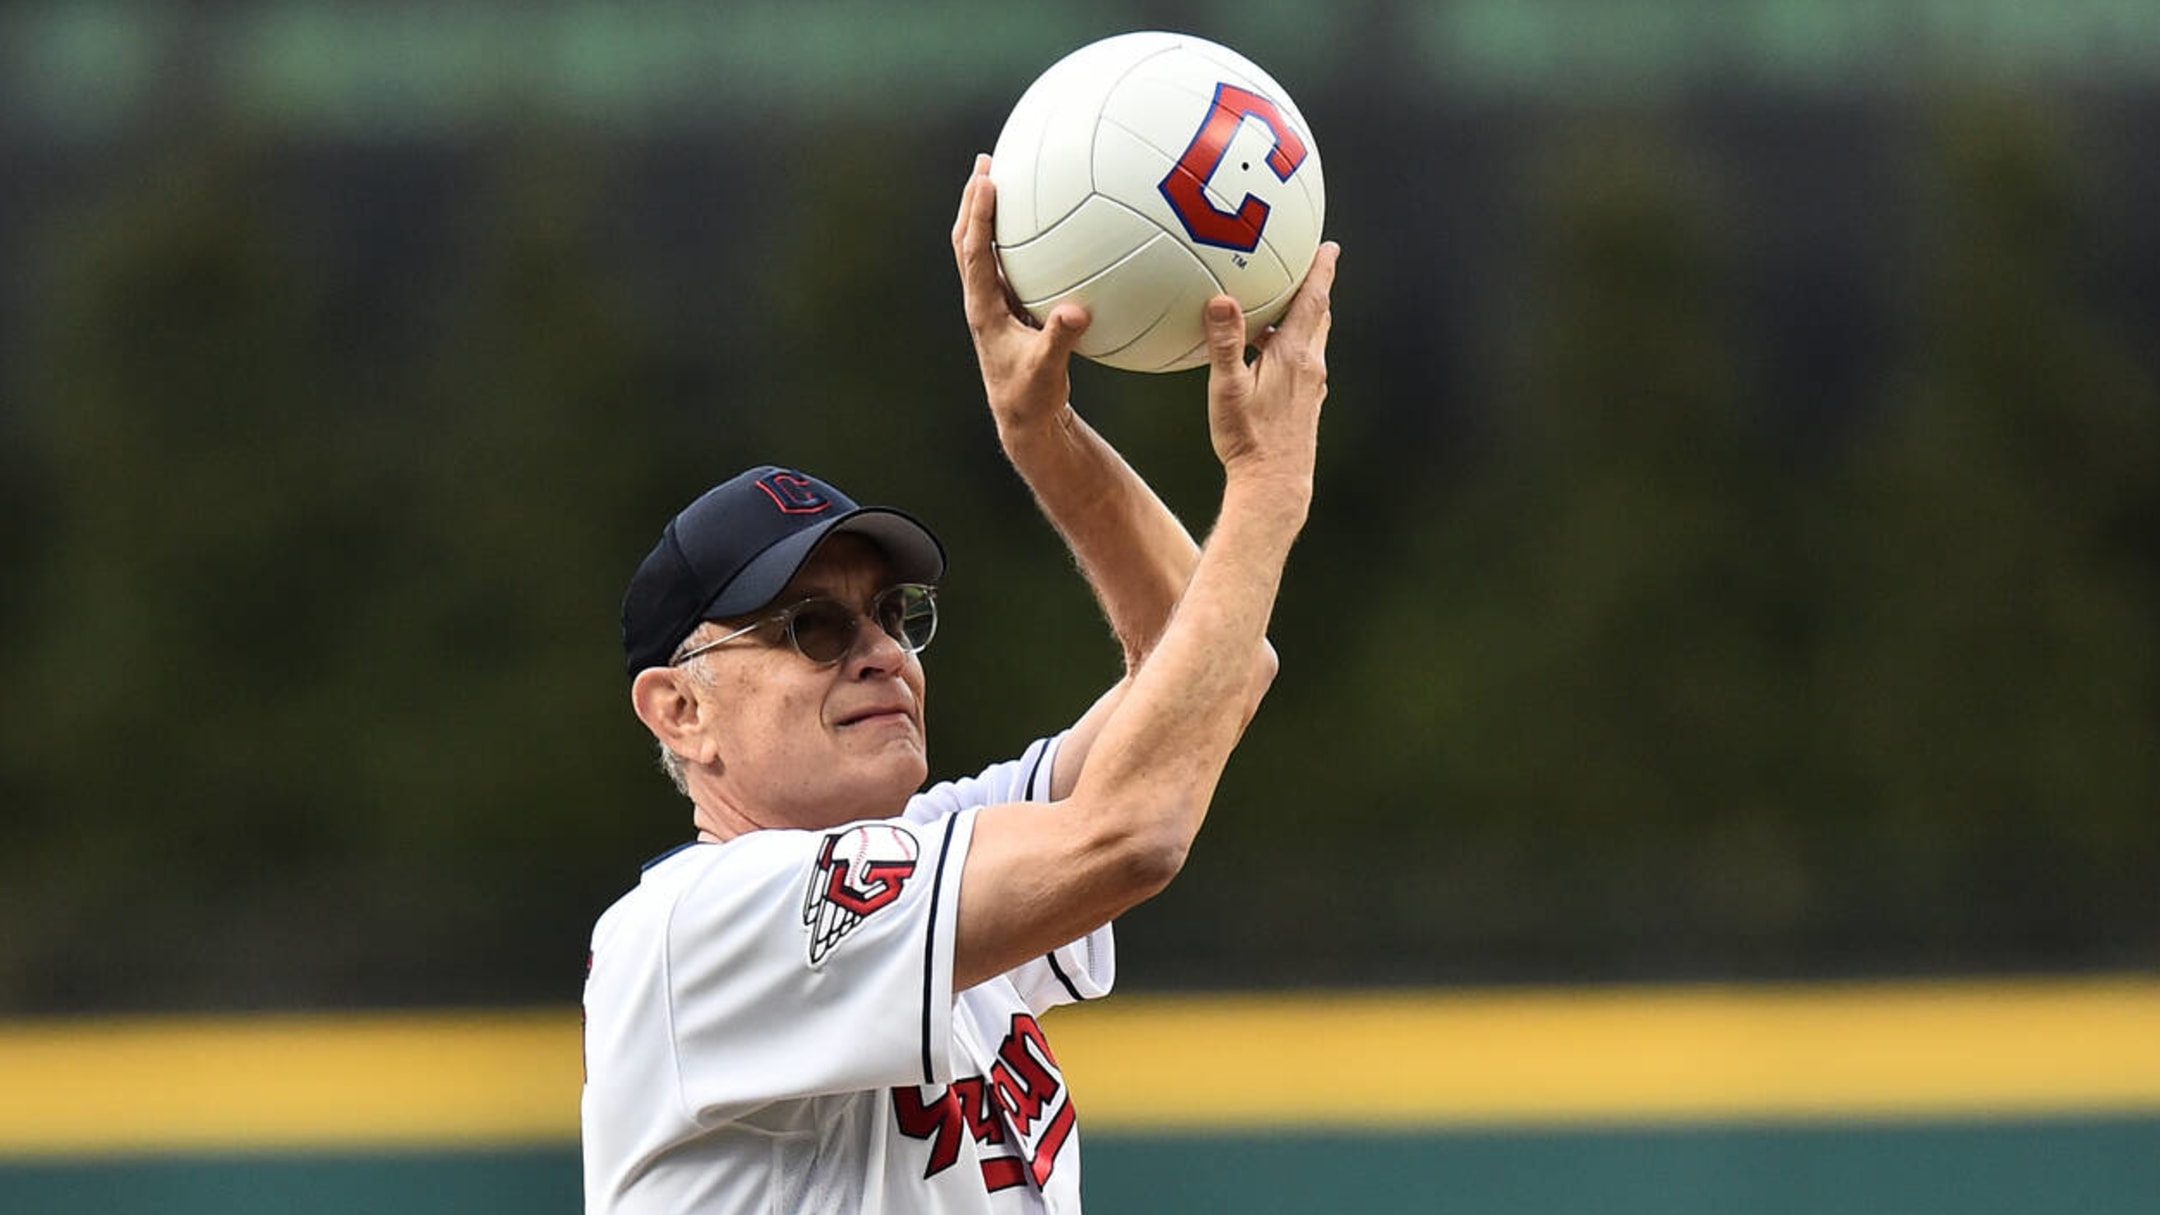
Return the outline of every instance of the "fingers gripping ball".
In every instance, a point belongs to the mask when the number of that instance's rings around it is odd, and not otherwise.
[[[991,176],[997,190],[996,247],[1005,278],[1024,307],[1040,321],[1065,300],[1087,305],[1093,318],[1077,352],[1108,365],[1137,371],[1169,371],[1200,365],[1208,359],[1202,311],[1207,299],[1224,291],[1238,299],[1252,336],[1280,317],[1313,260],[1323,226],[1324,188],[1319,152],[1309,127],[1287,93],[1261,69],[1229,48],[1189,35],[1140,31],[1108,38],[1076,50],[1041,75],[1017,101],[994,148]]]

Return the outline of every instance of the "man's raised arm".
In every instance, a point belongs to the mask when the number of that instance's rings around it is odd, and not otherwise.
[[[1182,866],[1228,758],[1267,685],[1265,636],[1287,555],[1310,506],[1319,409],[1326,392],[1325,348],[1330,325],[1329,297],[1338,249],[1325,243],[1281,326],[1262,342],[1258,360],[1246,364],[1243,321],[1233,300],[1220,295],[1209,304],[1209,432],[1226,477],[1221,509],[1198,562],[1146,659],[1102,709],[1090,757],[1063,804],[1021,803],[988,807],[978,816],[964,874],[956,944],[955,987],[964,988],[1078,938],[1160,890]]]
[[[962,196],[951,239],[963,286],[966,314],[1002,447],[1075,558],[1122,647],[1126,676],[1075,725],[1061,748],[1052,793],[1061,799],[1072,790],[1105,720],[1161,634],[1198,561],[1200,551],[1183,525],[1128,463],[1070,407],[1070,353],[1090,319],[1078,305],[1062,306],[1038,330],[1014,309],[997,266],[993,245],[995,200],[987,156],[979,156]]]

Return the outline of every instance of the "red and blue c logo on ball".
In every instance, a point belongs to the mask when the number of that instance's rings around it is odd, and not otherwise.
[[[1246,253],[1257,249],[1270,209],[1268,203],[1248,192],[1234,211],[1219,210],[1206,195],[1206,186],[1220,166],[1232,139],[1247,117],[1257,118],[1268,127],[1274,141],[1265,161],[1278,179],[1287,182],[1308,156],[1304,140],[1271,99],[1224,81],[1218,85],[1211,105],[1189,145],[1158,188],[1194,242]]]

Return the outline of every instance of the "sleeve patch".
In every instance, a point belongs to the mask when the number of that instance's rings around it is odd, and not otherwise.
[[[865,824],[827,835],[809,879],[801,915],[808,934],[808,962],[817,969],[843,939],[871,915],[895,902],[916,871],[919,849],[915,835],[902,827],[887,824]]]

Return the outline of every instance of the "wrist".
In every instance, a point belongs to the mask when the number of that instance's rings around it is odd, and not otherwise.
[[[1249,457],[1226,464],[1224,469],[1226,491],[1249,492],[1309,501],[1313,490],[1314,467],[1311,461],[1292,458]]]
[[[1301,527],[1308,514],[1313,494],[1313,480],[1310,468],[1287,467],[1279,462],[1246,461],[1226,470],[1223,504],[1223,514],[1244,513],[1281,520],[1294,530]]]
[[[1022,450],[1045,451],[1071,446],[1077,415],[1067,401],[1048,409],[1009,413],[1001,412],[993,415],[999,440],[1009,454],[1019,455]]]

